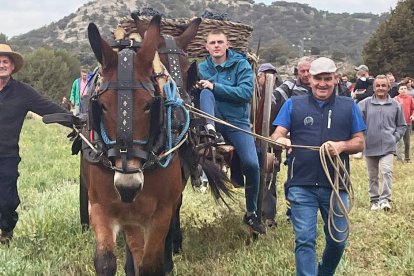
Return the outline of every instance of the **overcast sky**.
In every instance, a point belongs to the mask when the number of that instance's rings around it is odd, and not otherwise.
[[[89,2],[90,0],[0,0],[0,33],[6,34],[9,38],[16,35],[22,34],[34,29],[47,25],[53,21],[57,21],[74,12],[85,3]],[[358,12],[370,12],[378,14],[389,11],[391,7],[394,9],[398,0],[308,0],[284,0],[287,2],[297,2],[307,4],[320,10],[326,10],[332,12],[347,12],[351,13]],[[263,2],[268,4],[275,1],[269,0],[254,0],[257,2]]]

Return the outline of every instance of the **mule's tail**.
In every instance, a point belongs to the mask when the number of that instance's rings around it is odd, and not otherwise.
[[[230,199],[234,200],[234,193],[231,187],[232,187],[231,181],[225,173],[220,169],[217,166],[214,162],[205,158],[200,158],[199,162],[208,179],[210,188],[214,197],[217,202],[221,200],[228,208],[230,208],[225,199],[225,196]]]

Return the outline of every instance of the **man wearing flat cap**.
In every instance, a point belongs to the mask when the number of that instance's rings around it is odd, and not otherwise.
[[[16,210],[20,202],[17,189],[18,169],[18,165],[20,161],[19,150],[19,137],[26,114],[31,111],[42,116],[46,114],[57,113],[67,113],[66,110],[41,95],[28,85],[14,79],[11,74],[17,73],[23,66],[23,57],[18,53],[13,51],[8,44],[0,44],[0,231],[0,244],[8,244],[12,238],[14,229],[18,219],[18,214]]]
[[[360,112],[357,106],[351,98],[335,95],[334,88],[336,81],[335,74],[337,69],[335,64],[330,58],[320,57],[312,62],[309,70],[310,78],[311,94],[293,97],[287,100],[273,123],[277,128],[271,136],[272,139],[288,148],[288,178],[287,182],[288,188],[287,198],[291,204],[291,219],[295,234],[295,258],[297,275],[333,275],[345,249],[348,233],[347,222],[343,214],[345,210],[338,208],[340,199],[348,209],[348,195],[344,186],[340,186],[339,197],[334,197],[334,214],[330,225],[328,222],[328,214],[331,208],[330,199],[333,189],[323,169],[318,151],[313,150],[293,145],[312,146],[320,147],[324,142],[329,142],[329,154],[342,160],[349,172],[349,155],[363,150],[364,140],[363,132],[366,128]],[[318,209],[320,210],[324,224],[324,229],[326,244],[321,261],[317,265],[316,252],[317,220]],[[333,167],[328,164],[330,178],[335,180]],[[286,137],[290,131],[290,138]],[[345,174],[341,169],[340,174]]]

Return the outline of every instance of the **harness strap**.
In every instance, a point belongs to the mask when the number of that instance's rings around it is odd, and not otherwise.
[[[133,145],[133,88],[129,86],[125,86],[121,84],[129,84],[134,82],[134,60],[135,52],[130,49],[123,49],[118,56],[118,83],[123,89],[118,89],[117,93],[118,99],[117,132],[116,143],[118,144],[115,148],[118,152],[119,156],[121,156],[123,170],[127,165],[127,155],[132,151]]]
[[[181,49],[177,47],[172,48],[167,45],[166,47],[162,47],[156,51],[161,54],[176,54],[186,56],[185,52]],[[167,36],[166,34],[164,37]]]
[[[127,159],[130,158],[138,158],[146,160],[148,160],[149,154],[149,153],[139,148],[130,148],[125,151],[117,147],[113,147],[109,149],[108,149],[107,153],[108,157],[121,157],[121,159],[122,159],[124,155]]]
[[[109,89],[120,90],[129,90],[144,89],[152,93],[153,94],[155,90],[154,86],[153,86],[152,82],[131,81],[123,81],[117,80],[119,81],[115,81],[103,82],[100,87],[100,92],[103,92]]]
[[[136,48],[140,48],[142,47],[142,43],[134,40],[126,39],[123,39],[119,40],[115,40],[109,41],[109,45],[113,48],[121,48],[128,47],[136,49]]]
[[[168,70],[170,74],[173,78],[181,94],[181,90],[183,86],[182,74],[181,71],[180,67],[179,56],[184,52],[180,49],[178,49],[174,37],[173,37],[169,35],[164,35],[167,50],[166,53],[168,57],[168,66],[169,66]],[[160,53],[164,53],[164,51],[159,51]]]

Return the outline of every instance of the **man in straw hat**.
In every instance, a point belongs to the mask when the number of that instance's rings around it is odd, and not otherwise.
[[[17,189],[18,167],[20,160],[18,142],[24,119],[28,111],[34,112],[40,115],[55,113],[67,113],[66,110],[42,96],[28,85],[12,78],[12,74],[16,73],[23,67],[23,57],[18,53],[13,51],[8,44],[0,44],[0,145],[0,231],[0,244],[8,244],[13,236],[13,230],[18,220],[18,214],[16,210],[20,202]]]
[[[333,205],[334,214],[331,221],[333,225],[328,223],[328,214],[331,208],[330,199],[333,189],[322,167],[319,152],[307,148],[291,147],[291,145],[314,146],[320,147],[325,141],[330,143],[327,148],[331,156],[339,155],[349,172],[349,154],[362,151],[364,143],[363,131],[366,127],[358,107],[351,98],[335,95],[334,90],[336,82],[335,74],[337,69],[335,63],[330,59],[322,57],[312,61],[309,71],[312,93],[300,96],[292,97],[285,102],[273,124],[277,126],[271,138],[290,149],[287,160],[288,166],[288,178],[287,183],[289,187],[287,197],[291,205],[291,219],[295,234],[295,255],[297,275],[333,275],[345,249],[348,234],[347,221],[343,215],[346,210],[338,207],[342,200],[344,206],[348,209],[348,196],[344,186],[340,184],[339,196],[335,198]],[[318,208],[325,224],[324,228],[326,244],[322,259],[317,267],[316,251],[317,219]],[[328,164],[330,178],[335,180],[332,166]],[[289,131],[291,138],[286,138]],[[332,235],[327,231],[331,230]],[[344,173],[341,168],[340,173]]]

